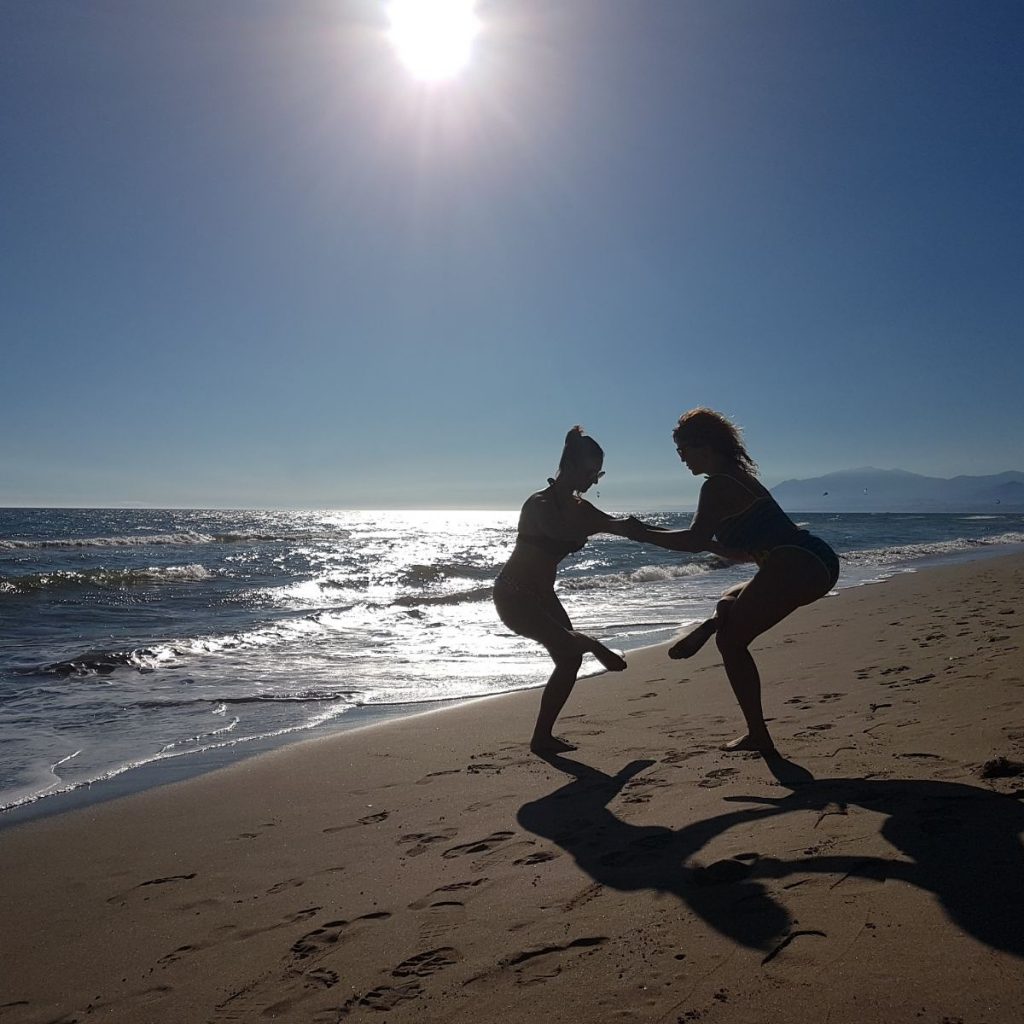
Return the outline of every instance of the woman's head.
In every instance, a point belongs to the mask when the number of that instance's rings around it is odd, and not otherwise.
[[[686,454],[688,450],[704,449],[756,476],[757,466],[747,451],[743,442],[741,429],[720,413],[704,407],[699,407],[682,414],[673,432],[673,438],[680,456],[690,464]]]
[[[574,491],[585,491],[603,475],[602,469],[604,453],[599,444],[591,437],[585,434],[578,424],[567,433],[559,463],[559,476],[567,478]]]

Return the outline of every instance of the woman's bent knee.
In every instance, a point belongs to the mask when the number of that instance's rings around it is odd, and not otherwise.
[[[727,625],[723,624],[718,629],[715,636],[716,644],[720,652],[724,655],[738,651],[745,650],[748,645],[748,641],[742,637],[734,630],[730,629]]]
[[[556,668],[571,670],[577,674],[582,665],[583,657],[581,651],[565,649],[563,650],[548,650],[555,663]]]

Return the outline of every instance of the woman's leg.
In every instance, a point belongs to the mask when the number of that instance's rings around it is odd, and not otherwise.
[[[573,745],[554,737],[552,731],[556,720],[572,692],[582,661],[582,652],[567,649],[557,657],[552,653],[555,663],[554,668],[543,691],[539,712],[530,744],[531,750],[537,753],[547,753],[575,749]]]
[[[732,602],[739,596],[746,584],[742,583],[727,589],[718,603],[715,615],[701,623],[669,649],[668,656],[674,659],[682,659],[689,658],[696,654],[715,633],[723,616],[727,614]]]
[[[553,737],[552,732],[556,720],[571,694],[576,681],[584,653],[592,653],[608,670],[618,671],[627,667],[624,659],[592,637],[573,629],[568,615],[556,596],[552,595],[549,621],[559,627],[542,640],[554,662],[554,668],[544,690],[530,748],[537,753],[574,749],[572,745]]]
[[[620,655],[597,640],[574,629],[572,633],[580,644],[580,651],[587,653],[592,653],[605,668],[610,671],[622,671],[627,667],[627,663]]]
[[[626,667],[626,661],[594,638],[573,629],[568,615],[554,593],[542,596],[507,590],[496,594],[496,605],[503,622],[517,633],[542,644],[548,651],[554,663],[554,668],[545,686],[530,748],[539,753],[573,749],[572,745],[553,737],[552,730],[558,716],[571,694],[585,653],[593,653],[608,670],[620,670]]]
[[[788,548],[773,552],[759,571],[732,602],[717,628],[717,642],[728,678],[745,719],[747,732],[722,748],[728,750],[754,750],[766,753],[774,752],[774,745],[764,720],[759,672],[749,650],[751,642],[799,607],[812,602],[826,593],[823,569],[812,556],[800,549]]]

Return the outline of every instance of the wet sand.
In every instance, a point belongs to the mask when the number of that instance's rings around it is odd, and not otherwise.
[[[526,748],[539,693],[517,693],[279,749],[208,775],[0,831],[1,1022],[443,1021],[448,1022],[805,1022],[921,1021],[930,1024],[979,1024],[1016,1020],[1024,998],[1024,607],[1024,554],[929,570],[846,592],[803,610],[755,644],[770,722],[783,759],[718,751],[741,726],[713,643],[687,663],[667,660],[664,646],[633,653],[628,671],[581,681],[562,719],[562,733],[580,749],[545,763]]]

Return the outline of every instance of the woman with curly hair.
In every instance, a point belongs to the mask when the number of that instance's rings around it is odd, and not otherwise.
[[[549,480],[546,488],[531,495],[521,509],[515,548],[494,584],[494,602],[500,619],[511,631],[544,645],[555,665],[544,690],[530,749],[542,755],[576,748],[552,735],[554,723],[572,691],[585,653],[592,653],[607,670],[618,671],[626,668],[625,660],[594,638],[575,630],[553,587],[558,565],[566,555],[581,550],[591,535],[602,532],[625,535],[627,519],[613,519],[580,496],[603,476],[603,449],[577,425],[567,433],[557,475]]]
[[[725,553],[736,561],[754,561],[759,568],[751,580],[725,591],[714,614],[668,650],[671,658],[691,658],[714,634],[730,684],[746,721],[747,733],[726,744],[723,749],[774,754],[775,748],[763,716],[760,678],[749,648],[751,642],[798,608],[825,596],[836,584],[839,572],[838,556],[826,542],[796,526],[757,478],[757,466],[745,448],[740,430],[722,414],[703,407],[682,414],[672,434],[679,456],[693,475],[706,475],[690,528],[680,531],[657,530],[632,522],[628,528],[630,537],[676,551]]]

